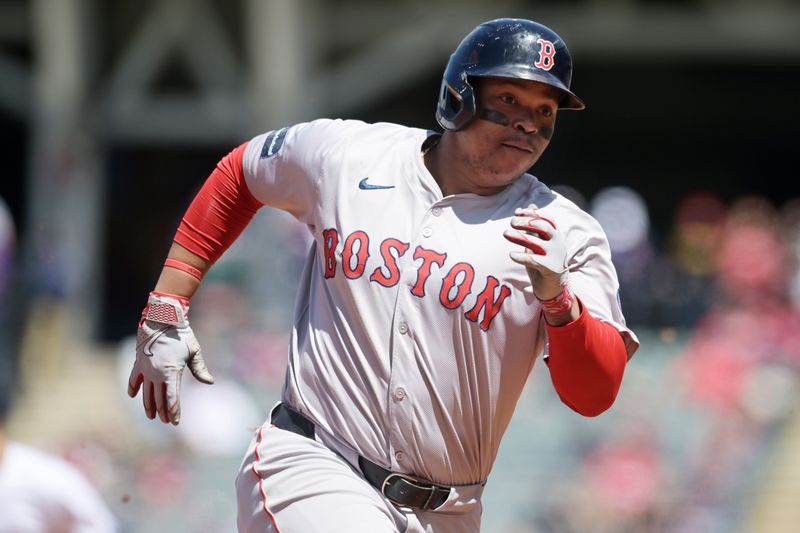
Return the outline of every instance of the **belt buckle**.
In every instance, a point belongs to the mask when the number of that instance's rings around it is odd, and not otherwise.
[[[430,483],[422,482],[410,476],[403,474],[392,472],[384,480],[381,486],[381,493],[391,501],[396,504],[402,506],[410,506],[405,502],[401,502],[396,500],[385,491],[387,487],[393,478],[397,478],[407,483],[416,489],[429,491],[430,493],[425,501],[420,507],[421,509],[426,510],[430,509],[429,505],[432,499],[437,492],[438,488],[436,485]]]

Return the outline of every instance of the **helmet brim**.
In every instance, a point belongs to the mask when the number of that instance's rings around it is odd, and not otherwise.
[[[586,107],[585,103],[567,87],[555,76],[536,69],[529,69],[514,65],[501,65],[488,68],[466,68],[465,72],[468,77],[496,77],[514,79],[523,79],[542,83],[553,87],[557,89],[562,93],[562,97],[559,103],[558,110],[584,110]]]

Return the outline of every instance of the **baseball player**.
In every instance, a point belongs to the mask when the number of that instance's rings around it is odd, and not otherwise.
[[[179,384],[185,366],[203,383],[213,383],[188,319],[190,299],[204,275],[264,204],[285,210],[307,226],[314,238],[299,285],[282,400],[255,434],[236,481],[239,532],[467,532],[480,530],[481,495],[502,438],[535,360],[543,353],[555,388],[564,403],[582,415],[596,416],[613,405],[627,361],[639,345],[635,335],[627,328],[617,298],[618,283],[604,232],[594,219],[527,172],[550,142],[558,110],[584,108],[583,102],[570,91],[571,57],[562,39],[548,27],[523,19],[498,19],[481,24],[460,43],[446,67],[436,114],[443,133],[385,123],[371,124],[350,120],[318,120],[270,131],[241,145],[221,160],[185,214],[161,274],[143,312],[128,394],[142,392],[146,415],[176,425],[180,419]]]
[[[0,382],[0,533],[113,533],[120,530],[116,520],[99,493],[78,469],[59,457],[10,439],[5,430],[5,423],[11,407],[11,387]]]

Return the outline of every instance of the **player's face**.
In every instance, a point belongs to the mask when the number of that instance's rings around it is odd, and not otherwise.
[[[548,85],[527,80],[496,78],[478,78],[476,84],[477,102],[477,117],[461,132],[459,142],[474,172],[474,179],[481,180],[485,187],[503,187],[512,182],[534,165],[549,144],[553,132],[560,94],[558,90]]]

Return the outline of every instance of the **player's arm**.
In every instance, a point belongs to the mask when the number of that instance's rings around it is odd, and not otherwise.
[[[503,233],[506,239],[525,248],[525,252],[512,252],[511,257],[514,261],[525,266],[530,277],[534,292],[541,305],[549,341],[549,356],[547,360],[553,384],[563,402],[577,412],[585,416],[597,416],[609,408],[616,398],[622,379],[628,356],[625,344],[619,332],[612,326],[591,315],[569,288],[565,239],[554,221],[543,216],[533,207],[518,211],[511,223],[512,229]]]
[[[157,413],[162,422],[178,424],[180,417],[180,381],[183,370],[187,365],[195,378],[204,383],[213,383],[213,378],[206,367],[200,347],[190,327],[188,318],[190,300],[201,283],[203,277],[213,264],[238,237],[262,204],[253,197],[245,182],[242,163],[246,144],[242,144],[220,161],[192,202],[181,222],[161,274],[142,314],[137,335],[136,359],[129,379],[128,394],[134,398],[141,388],[145,412],[150,419],[154,419]]]
[[[214,264],[174,241],[168,253],[167,259],[159,277],[154,290],[159,292],[183,296],[190,299],[194,294],[201,283],[202,278]]]
[[[585,416],[596,416],[607,410],[614,403],[621,384],[627,360],[627,354],[625,344],[619,332],[612,326],[591,315],[587,309],[579,304],[580,314],[576,320],[560,326],[551,325],[547,312],[544,313],[549,345],[549,355],[546,360],[554,387],[563,402],[577,412]]]

